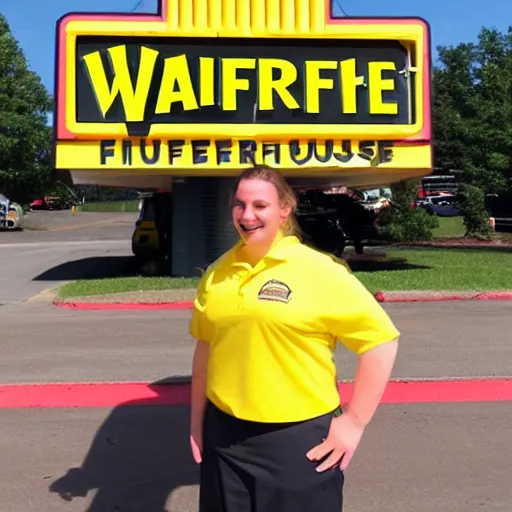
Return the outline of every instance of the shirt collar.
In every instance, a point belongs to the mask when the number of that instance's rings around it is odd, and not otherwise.
[[[285,261],[288,257],[288,252],[290,247],[300,244],[300,241],[298,237],[294,235],[284,235],[279,232],[270,249],[264,257],[262,261],[266,260]],[[237,255],[238,249],[242,247],[243,243],[242,239],[232,248],[231,261],[234,266],[244,266],[248,265],[244,261],[238,260]]]
[[[276,241],[267,254],[265,258],[271,259],[279,261],[285,261],[288,257],[290,247],[300,244],[298,237],[294,235],[285,235],[280,237],[280,239]]]

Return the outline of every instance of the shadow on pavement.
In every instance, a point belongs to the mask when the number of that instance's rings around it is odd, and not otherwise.
[[[416,269],[427,269],[432,268],[429,266],[412,264],[408,263],[406,258],[397,258],[384,260],[380,260],[375,258],[353,258],[348,257],[346,260],[353,272],[366,272],[389,271],[398,271]]]
[[[49,269],[33,278],[33,281],[69,281],[81,279],[98,279],[110,277],[125,276],[133,272],[135,265],[133,256],[103,256],[99,257],[91,257],[67,262]]]
[[[82,279],[98,279],[114,277],[129,277],[137,275],[164,276],[170,275],[164,263],[154,268],[140,267],[133,256],[107,256],[105,257],[93,257],[67,262],[52,268],[33,278],[34,281],[70,281]],[[383,259],[376,258],[372,256],[351,258],[350,256],[345,259],[352,270],[358,272],[371,272],[387,270],[394,271],[417,269],[427,269],[432,267],[427,266],[411,264],[405,258]]]
[[[182,486],[190,486],[199,484],[199,468],[192,459],[189,441],[189,406],[162,405],[158,395],[153,398],[127,402],[115,407],[97,432],[80,467],[73,467],[67,470],[66,474],[52,483],[49,488],[50,492],[58,494],[65,502],[77,497],[85,497],[90,491],[98,490],[86,512],[180,512],[174,504],[169,509],[168,500],[171,493]]]

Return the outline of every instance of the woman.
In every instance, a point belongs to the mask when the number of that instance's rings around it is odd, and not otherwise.
[[[298,238],[293,212],[296,206],[294,194],[279,172],[258,166],[242,173],[236,185],[232,207],[232,220],[242,240],[207,269],[199,284],[190,329],[197,342],[193,362],[191,416],[191,445],[195,461],[201,465],[200,512],[337,512],[341,510],[344,473],[378,405],[390,375],[396,355],[399,333],[385,312],[366,289],[340,262],[301,243]],[[341,411],[333,355],[337,340],[359,356],[353,395],[347,407]]]

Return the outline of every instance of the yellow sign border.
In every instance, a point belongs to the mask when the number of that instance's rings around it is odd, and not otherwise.
[[[325,125],[310,124],[294,125],[248,124],[155,124],[151,126],[149,138],[169,137],[208,138],[215,134],[215,138],[250,138],[254,139],[283,138],[314,138],[323,139],[335,136],[356,139],[366,138],[403,140],[408,139],[426,140],[425,134],[429,132],[430,120],[426,103],[430,94],[429,85],[430,73],[426,43],[429,39],[427,25],[423,20],[414,18],[398,19],[330,19],[326,16],[320,20],[318,8],[321,0],[315,0],[317,20],[309,26],[309,31],[298,31],[296,27],[276,29],[257,19],[248,27],[237,26],[236,21],[223,19],[221,25],[206,22],[201,28],[182,22],[190,18],[188,14],[179,16],[177,22],[166,21],[165,16],[171,19],[169,11],[159,20],[154,16],[126,19],[121,15],[110,20],[108,15],[84,16],[69,15],[60,21],[60,37],[65,39],[59,47],[64,54],[59,56],[59,95],[65,94],[65,101],[59,103],[58,125],[57,139],[72,139],[123,138],[128,136],[126,125],[122,123],[76,123],[76,41],[79,36],[116,36],[120,41],[124,37],[179,37],[224,37],[324,39],[381,40],[399,41],[411,54],[415,67],[409,71],[416,73],[415,108],[417,118],[415,124],[401,125]],[[206,4],[206,0],[168,0],[167,11],[188,5]],[[256,5],[265,0],[253,0],[251,4]],[[230,0],[222,0],[224,10]]]

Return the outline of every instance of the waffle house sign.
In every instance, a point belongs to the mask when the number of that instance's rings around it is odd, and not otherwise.
[[[431,156],[429,32],[425,22],[417,18],[391,19],[334,18],[327,0],[163,0],[158,15],[68,15],[59,21],[56,132],[56,167],[71,169],[155,169],[176,175],[231,175],[255,161],[289,170],[356,167],[431,168]]]

